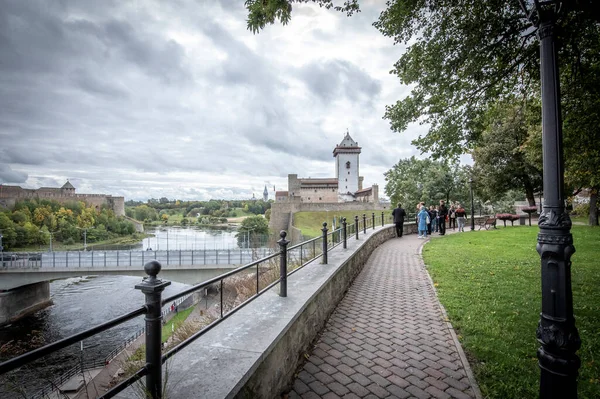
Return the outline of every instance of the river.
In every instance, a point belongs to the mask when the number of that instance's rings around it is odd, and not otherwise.
[[[142,280],[138,277],[124,276],[84,276],[50,282],[50,291],[53,305],[0,329],[0,361],[13,357],[16,351],[30,349],[37,343],[51,343],[99,324],[105,321],[135,309],[144,303],[144,295],[133,287]],[[79,363],[83,352],[84,360],[102,359],[116,346],[143,327],[143,317],[139,317],[83,342],[84,351],[78,343],[42,359],[11,374],[12,381],[7,381],[5,376],[0,376],[0,398],[12,398],[25,397],[17,392],[24,386],[29,396],[47,384],[43,380],[52,379]],[[170,227],[153,233],[157,236],[145,239],[141,243],[127,247],[121,246],[111,249],[135,249],[144,250],[151,248],[158,250],[195,249],[221,249],[238,248],[235,229],[206,229],[190,228],[186,229]],[[164,298],[179,292],[189,286],[173,282],[165,289]]]

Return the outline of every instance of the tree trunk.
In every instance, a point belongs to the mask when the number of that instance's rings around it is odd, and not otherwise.
[[[525,187],[526,198],[529,204],[529,206],[536,206],[536,204],[533,187],[529,183],[528,185],[526,182]]]
[[[589,221],[589,225],[592,226],[597,226],[599,225],[598,214],[598,207],[597,209],[598,201],[597,203],[598,197],[598,190],[599,189],[595,188],[590,191],[590,202]]]

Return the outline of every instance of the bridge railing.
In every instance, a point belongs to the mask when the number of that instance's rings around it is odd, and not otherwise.
[[[229,249],[201,250],[127,251],[63,251],[28,253],[10,253],[4,252],[0,254],[0,269],[49,268],[110,267],[143,267],[145,263],[155,260],[166,266],[171,265],[205,265],[228,264],[245,264],[274,253],[273,248],[255,248],[234,250]]]
[[[327,254],[330,249],[342,244],[345,249],[348,240],[357,239],[365,232],[368,227],[375,228],[376,220],[374,214],[369,219],[365,216],[360,220],[355,216],[355,223],[347,224],[345,220],[342,227],[329,232],[324,222],[323,235],[289,247],[285,231],[281,232],[279,242],[280,250],[226,273],[191,287],[167,298],[163,299],[161,293],[170,282],[157,279],[162,266],[158,260],[152,260],[143,267],[148,275],[136,288],[141,290],[146,296],[146,305],[92,328],[16,357],[0,364],[0,375],[13,372],[18,368],[59,350],[93,336],[139,316],[145,315],[146,359],[145,365],[101,396],[110,399],[146,375],[146,395],[157,399],[162,389],[162,365],[165,361],[255,299],[279,283],[279,296],[287,296],[287,277],[318,258],[322,258],[322,263],[327,263]],[[212,321],[190,337],[164,353],[161,346],[161,310],[163,306],[171,304],[208,287],[215,287],[219,295],[219,307],[206,313]],[[384,224],[383,212],[380,221]]]

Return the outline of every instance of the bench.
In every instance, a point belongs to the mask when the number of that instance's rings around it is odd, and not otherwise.
[[[480,222],[479,226],[479,230],[481,230],[481,228],[485,228],[487,230],[491,228],[492,226],[495,230],[496,226],[496,218],[488,218]]]

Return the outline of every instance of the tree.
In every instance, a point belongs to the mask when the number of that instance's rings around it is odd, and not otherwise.
[[[269,231],[268,222],[264,217],[260,216],[251,216],[244,219],[241,224],[239,231],[236,236],[238,242],[238,246],[242,247],[242,244],[248,235],[250,242],[255,243],[257,242],[260,236],[268,235]]]
[[[491,108],[487,115],[484,130],[472,154],[475,164],[473,169],[479,192],[485,191],[487,193],[486,200],[502,197],[504,193],[512,189],[519,189],[523,190],[530,206],[535,206],[535,198],[534,193],[541,189],[542,181],[541,168],[529,161],[523,147],[528,138],[528,128],[523,104],[506,103],[502,102]]]
[[[451,166],[443,162],[426,159],[420,160],[413,157],[399,161],[392,169],[385,173],[386,185],[384,190],[394,206],[400,202],[410,212],[414,212],[415,205],[423,200],[427,206],[439,204],[439,200],[452,201],[457,201],[465,204],[469,197],[468,186],[468,169],[463,166],[455,165]]]

